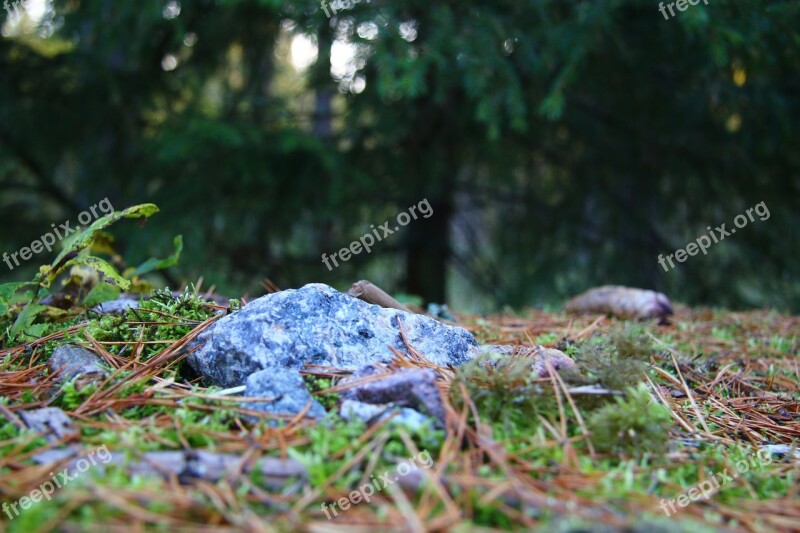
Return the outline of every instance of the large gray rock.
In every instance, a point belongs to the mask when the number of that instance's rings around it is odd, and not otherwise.
[[[231,387],[243,385],[251,373],[276,367],[299,369],[308,364],[355,370],[372,363],[389,361],[394,357],[389,345],[402,353],[409,353],[400,336],[400,322],[411,346],[439,365],[458,365],[468,360],[478,346],[472,334],[462,328],[445,325],[429,317],[368,304],[323,284],[310,284],[296,290],[288,290],[264,296],[249,303],[244,308],[221,319],[201,334],[195,342],[201,346],[187,358],[188,364],[218,386]]]

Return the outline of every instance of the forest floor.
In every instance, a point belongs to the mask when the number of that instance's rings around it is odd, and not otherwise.
[[[437,367],[420,359],[398,359],[395,365],[435,368],[448,414],[445,428],[404,426],[389,420],[368,427],[330,415],[322,424],[298,419],[270,426],[265,414],[242,409],[236,399],[186,374],[182,364],[187,342],[213,321],[220,307],[202,303],[194,296],[149,299],[124,317],[92,316],[53,327],[43,337],[0,351],[0,484],[0,531],[228,530],[233,531],[489,531],[496,530],[587,531],[800,531],[800,495],[798,491],[800,419],[800,319],[768,311],[734,312],[678,307],[669,325],[620,321],[602,316],[579,317],[533,310],[513,315],[455,317],[484,344],[539,344],[560,349],[575,359],[577,369],[538,379],[519,359],[473,361],[457,369]],[[55,348],[68,341],[83,344],[105,360],[113,375],[97,383],[58,383],[45,364]],[[23,412],[44,407],[61,408],[73,425],[57,439],[23,427]],[[347,373],[318,368],[305,378],[324,406],[337,405],[337,381]],[[149,454],[170,451],[193,467],[184,471],[144,464]],[[74,454],[57,464],[35,461],[69,445]],[[214,457],[235,458],[215,475]]]

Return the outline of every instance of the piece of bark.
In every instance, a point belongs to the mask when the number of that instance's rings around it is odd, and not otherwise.
[[[298,460],[273,457],[263,457],[252,465],[248,463],[242,465],[242,457],[238,455],[217,453],[197,450],[148,452],[143,454],[136,460],[129,460],[124,453],[118,453],[104,446],[105,454],[97,454],[94,466],[102,474],[107,464],[122,465],[130,475],[150,475],[168,479],[175,475],[182,484],[189,484],[197,480],[216,482],[227,476],[250,475],[255,471],[269,488],[280,490],[285,489],[289,481],[296,480],[304,482],[308,477],[306,468]],[[86,456],[81,446],[73,445],[65,448],[48,450],[30,457],[36,462],[43,465],[64,462],[63,466],[74,472],[77,462]]]
[[[378,305],[385,308],[391,308],[407,312],[413,312],[408,308],[400,303],[377,286],[366,280],[362,280],[353,284],[347,294],[368,303]]]
[[[174,474],[184,485],[196,480],[215,482],[226,476],[235,475],[241,470],[243,474],[252,474],[253,467],[241,464],[241,457],[237,455],[192,450],[187,452],[151,452],[144,454],[141,461],[128,465],[131,474],[148,475],[157,475],[166,479]],[[281,488],[289,479],[305,479],[307,475],[305,468],[301,463],[292,459],[284,460],[272,457],[264,457],[257,462],[256,472],[263,477],[262,481],[274,488]]]
[[[666,323],[666,318],[673,313],[671,304],[666,295],[654,291],[618,286],[608,285],[589,290],[569,300],[564,306],[565,310],[572,312],[585,313],[602,313],[625,319],[632,319],[659,318],[662,323]]]

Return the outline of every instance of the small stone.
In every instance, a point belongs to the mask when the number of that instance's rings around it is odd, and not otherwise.
[[[430,302],[427,308],[427,313],[431,316],[437,319],[444,320],[451,322],[456,322],[456,320],[453,316],[447,304],[441,304]]]
[[[309,403],[313,404],[305,416],[313,418],[323,418],[326,414],[324,407],[314,399],[307,389],[304,381],[298,370],[275,368],[253,373],[247,378],[244,397],[267,398],[275,398],[274,402],[255,402],[245,403],[243,407],[254,410],[292,417],[303,411]]]
[[[340,416],[346,420],[360,419],[369,424],[381,421],[392,416],[395,412],[399,413],[391,419],[392,423],[397,423],[405,426],[412,430],[419,430],[427,424],[432,423],[432,419],[424,415],[413,409],[407,408],[397,408],[396,406],[383,404],[376,405],[352,400],[345,400],[341,403],[340,410]]]
[[[37,432],[42,433],[48,443],[52,443],[62,440],[69,440],[80,435],[79,430],[73,425],[71,420],[67,414],[59,408],[42,408],[33,410],[23,411],[19,413],[21,420],[25,423],[27,427]]]
[[[54,351],[48,362],[49,369],[62,381],[76,380],[76,387],[80,390],[90,384],[104,380],[108,375],[105,369],[100,365],[101,361],[93,352],[81,347],[67,344],[59,347]]]
[[[93,311],[103,314],[119,314],[123,313],[129,309],[135,308],[139,306],[139,300],[128,297],[121,297],[117,299],[101,303],[92,308]]]
[[[437,384],[437,375],[432,369],[420,369],[402,368],[383,378],[356,385],[345,390],[342,394],[343,398],[370,404],[393,404],[403,407],[409,407],[427,414],[435,418],[442,426],[445,421],[445,410]],[[383,369],[376,366],[367,366],[354,373],[352,377],[342,381],[341,385],[345,385],[349,382],[357,381],[365,377],[381,373]]]

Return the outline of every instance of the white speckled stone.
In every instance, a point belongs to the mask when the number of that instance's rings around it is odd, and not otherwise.
[[[469,360],[477,344],[472,334],[460,327],[449,326],[425,316],[372,305],[338,291],[324,284],[310,284],[296,290],[288,290],[264,296],[253,301],[240,310],[219,320],[195,339],[202,346],[187,358],[188,363],[199,373],[209,378],[216,386],[229,387],[242,385],[251,373],[275,367],[301,369],[306,363],[354,370],[373,363],[390,361],[393,355],[388,345],[406,354],[408,352],[401,339],[398,321],[402,322],[408,343],[438,365],[458,365]]]

